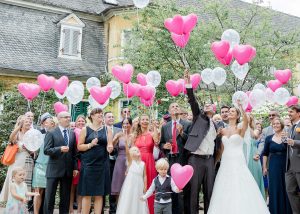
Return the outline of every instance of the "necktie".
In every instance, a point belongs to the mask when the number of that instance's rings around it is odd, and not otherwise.
[[[178,153],[178,147],[176,139],[176,137],[177,123],[175,120],[173,123],[172,138],[172,147],[171,152],[174,153]]]
[[[68,140],[67,131],[65,128],[63,131],[64,142],[67,147],[68,144]]]
[[[292,139],[295,129],[295,128],[297,124],[294,124],[291,129],[291,136],[290,136]]]

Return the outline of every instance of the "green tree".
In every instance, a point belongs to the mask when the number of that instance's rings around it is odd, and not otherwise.
[[[254,5],[250,5],[246,8],[233,8],[232,1],[200,0],[192,7],[179,6],[175,1],[169,0],[155,0],[153,3],[138,13],[138,19],[132,31],[132,35],[131,42],[125,48],[126,61],[134,65],[136,74],[140,72],[145,73],[151,70],[157,70],[161,73],[162,79],[162,83],[157,89],[157,99],[168,98],[172,100],[165,88],[165,82],[170,79],[178,79],[183,77],[184,65],[182,59],[182,54],[184,54],[190,67],[190,73],[200,72],[206,68],[224,67],[227,72],[227,79],[225,84],[220,87],[211,84],[208,86],[202,82],[197,93],[200,102],[207,100],[214,102],[218,101],[219,106],[223,103],[231,103],[231,95],[238,90],[248,91],[257,83],[264,83],[273,78],[269,71],[272,66],[279,69],[290,68],[294,68],[296,54],[299,53],[299,41],[300,43],[299,31],[294,30],[287,32],[283,27],[285,23],[284,17],[279,24],[273,21],[275,16],[281,16],[283,15],[269,9]],[[250,44],[257,48],[257,54],[254,60],[250,64],[250,69],[247,76],[244,80],[238,80],[230,70],[230,67],[225,67],[218,62],[213,55],[210,49],[211,43],[221,39],[222,32],[227,29],[234,29],[240,33],[241,39],[240,44]],[[186,15],[193,12],[197,14],[199,18],[198,24],[191,34],[190,41],[184,50],[179,50],[173,43],[171,39],[170,34],[164,27],[164,20],[177,14]],[[187,105],[183,95],[176,99],[176,100]],[[167,103],[160,104],[160,112],[167,108]],[[292,81],[288,87],[293,87]]]

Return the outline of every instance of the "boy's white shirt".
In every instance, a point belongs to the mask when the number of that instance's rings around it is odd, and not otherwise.
[[[145,200],[150,197],[155,190],[155,181],[156,177],[155,177],[152,182],[151,185],[147,191],[147,192],[141,197]],[[179,190],[175,183],[173,179],[171,178],[171,188],[173,192],[178,193],[179,191]],[[170,177],[169,175],[166,175],[166,177],[162,177],[159,175],[158,174],[158,179],[161,185],[162,184],[165,182],[165,181],[167,177]],[[155,200],[155,202],[162,203],[167,203],[172,202],[171,198],[167,200],[165,200],[161,198],[160,201]]]

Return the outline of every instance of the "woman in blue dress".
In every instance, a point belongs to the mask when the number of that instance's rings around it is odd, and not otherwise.
[[[285,181],[286,159],[287,149],[287,145],[284,138],[282,138],[282,132],[284,128],[284,123],[278,118],[273,120],[272,126],[275,133],[276,134],[266,137],[263,153],[262,152],[263,158],[263,173],[266,175],[268,172],[269,182],[269,209],[271,214],[292,214],[292,212],[286,191]],[[267,167],[267,163],[269,159],[269,170]]]
[[[81,167],[79,183],[78,190],[78,194],[82,196],[82,214],[89,214],[91,205],[91,201],[92,195],[95,199],[94,204],[94,214],[100,214],[102,210],[103,202],[103,198],[110,193],[111,181],[110,183],[109,153],[113,150],[112,137],[112,133],[111,129],[107,129],[103,124],[103,114],[102,109],[96,108],[91,111],[89,118],[92,123],[88,126],[83,128],[80,134],[78,144],[78,151],[82,152],[81,157]]]

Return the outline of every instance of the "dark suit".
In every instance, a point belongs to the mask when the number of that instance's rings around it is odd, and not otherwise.
[[[184,146],[187,140],[190,127],[191,127],[191,123],[187,121],[179,119],[179,124],[183,125],[183,133],[184,134],[180,135],[177,129],[176,136],[176,140],[178,148],[178,154],[170,154],[170,150],[164,149],[163,148],[164,145],[168,142],[172,143],[172,128],[173,122],[172,120],[167,123],[162,127],[161,132],[160,147],[169,161],[170,167],[175,163],[178,163],[182,165],[186,165],[187,163],[187,153],[185,149],[184,150]],[[175,214],[179,214],[183,213],[184,206],[183,203],[183,197],[182,193],[176,194],[178,193],[173,193],[172,196],[172,213]]]
[[[66,146],[63,135],[59,127],[58,127],[53,130],[48,132],[45,137],[44,154],[50,156],[46,172],[47,182],[46,190],[45,194],[44,213],[50,214],[53,213],[54,207],[56,190],[59,182],[60,184],[60,198],[59,213],[64,214],[69,213],[70,193],[73,174],[73,170],[77,169],[77,162],[75,157],[76,153],[76,144],[75,135],[72,130],[68,133],[69,151],[66,153],[61,152],[61,147]]]
[[[194,173],[189,183],[190,193],[190,213],[194,214],[198,213],[198,197],[201,186],[203,186],[204,200],[204,213],[206,214],[208,210],[214,182],[215,174],[214,157],[211,155],[204,155],[190,154],[188,162],[194,169]],[[187,88],[187,93],[189,101],[193,115],[193,124],[186,143],[184,148],[190,152],[196,152],[205,138],[211,126],[210,119],[199,106],[199,105],[194,95],[192,88]],[[217,145],[221,142],[215,140],[215,145]],[[216,129],[215,123],[214,128]]]
[[[295,131],[298,127],[300,130],[300,121],[296,126],[295,128],[290,130],[290,134],[291,138],[295,141],[294,146],[288,146],[287,153],[286,169],[287,171],[285,175],[286,183],[286,187],[291,207],[292,207],[293,213],[298,214],[300,214],[300,198],[299,194],[300,182],[300,132]]]
[[[116,127],[122,129],[122,121],[119,122],[115,124],[114,123],[114,127]]]

